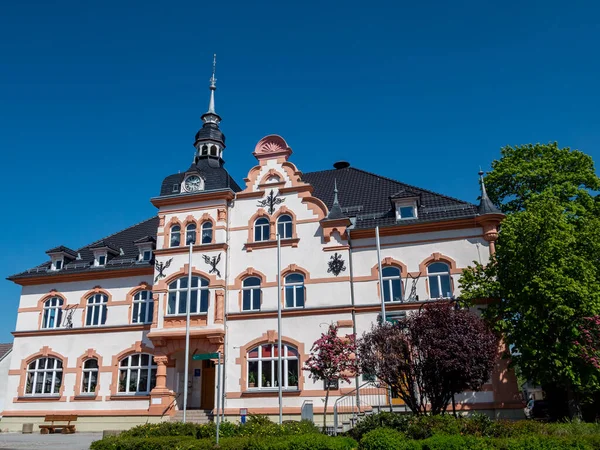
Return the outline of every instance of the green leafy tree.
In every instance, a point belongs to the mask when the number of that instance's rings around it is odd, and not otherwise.
[[[486,315],[503,334],[506,343],[510,346],[512,362],[518,365],[524,376],[538,383],[562,386],[569,395],[570,415],[579,415],[579,401],[600,388],[600,372],[592,365],[585,363],[577,344],[585,318],[597,315],[600,311],[600,206],[592,191],[600,186],[591,158],[581,152],[558,148],[555,144],[502,148],[502,158],[492,164],[493,169],[485,181],[490,198],[500,202],[501,209],[509,214],[501,225],[495,256],[485,266],[478,263],[464,271],[460,281],[463,300],[490,298],[498,300],[486,310]]]

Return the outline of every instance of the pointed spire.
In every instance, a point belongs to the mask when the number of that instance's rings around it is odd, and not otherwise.
[[[480,215],[489,214],[501,214],[501,212],[492,202],[489,198],[487,194],[483,177],[484,173],[480,168],[478,174],[480,179],[481,195],[480,199],[480,203],[478,207],[478,211]]]
[[[212,75],[209,81],[210,81],[209,87],[210,91],[210,98],[209,100],[208,111],[201,117],[204,123],[208,123],[219,124],[221,120],[220,116],[216,113],[215,106],[215,100],[216,82],[217,80],[215,76],[216,74],[216,53],[213,56],[213,66]]]
[[[334,179],[334,199],[332,207],[329,212],[327,219],[337,219],[346,217],[343,212],[339,202],[338,197],[337,179]]]
[[[209,105],[208,109],[208,113],[216,114],[215,109],[215,100],[214,95],[216,88],[216,81],[217,81],[215,76],[216,72],[216,54],[214,54],[213,57],[213,68],[212,75],[210,79],[210,83],[209,88],[211,92],[210,95]]]

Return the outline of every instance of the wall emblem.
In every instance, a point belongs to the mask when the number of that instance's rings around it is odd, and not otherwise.
[[[346,270],[345,264],[344,261],[338,253],[336,252],[330,259],[328,262],[329,267],[327,271],[329,273],[333,273],[336,277],[342,272]]]
[[[406,285],[408,285],[408,277],[412,280],[410,292],[407,298],[405,299],[408,301],[418,301],[419,299],[417,293],[417,285],[420,277],[420,273],[415,277],[414,277],[410,274],[409,273],[406,279],[407,282]]]
[[[73,321],[72,319],[74,314],[77,307],[77,305],[74,305],[70,306],[65,306],[64,311],[65,313],[65,317],[63,321],[63,327],[69,329],[73,328]]]
[[[279,193],[275,194],[272,189],[267,197],[267,198],[263,200],[259,200],[258,205],[260,207],[268,207],[269,214],[273,214],[276,206],[284,202],[286,199],[279,197]]]
[[[172,258],[165,262],[165,263],[161,262],[157,262],[155,263],[155,267],[158,272],[157,276],[155,278],[155,282],[157,282],[161,279],[166,277],[166,276],[163,271],[169,267],[171,263],[173,258]]]
[[[221,257],[221,256],[220,252],[216,257],[212,257],[212,258],[206,255],[203,255],[204,261],[211,266],[209,273],[216,273],[219,278],[221,278],[221,276],[220,272],[216,267],[220,261]]]

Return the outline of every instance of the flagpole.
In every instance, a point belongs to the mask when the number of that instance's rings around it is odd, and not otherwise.
[[[382,269],[380,247],[379,226],[375,227],[376,247],[377,251],[378,271],[379,285],[380,289],[381,309],[381,323],[385,323],[386,317],[385,303],[383,282],[382,275]]]
[[[279,409],[279,424],[282,425],[282,386],[283,382],[282,375],[282,343],[281,336],[282,338],[281,327],[282,308],[281,301],[281,245],[279,232],[277,234],[277,263],[278,303],[278,354],[278,368],[277,366],[278,374],[278,387]]]
[[[192,273],[192,257],[193,241],[189,245],[188,281],[186,305],[186,331],[185,335],[184,380],[183,416],[183,423],[186,423],[186,418],[188,394],[188,381],[189,359],[190,335],[190,311],[191,295]]]
[[[379,226],[376,226],[375,230],[376,242],[377,255],[379,278],[380,293],[381,303],[381,324],[384,324],[386,321],[386,314],[384,292],[382,272],[381,255],[380,245]],[[390,409],[391,413],[393,410],[391,391],[391,388],[387,388],[387,396]],[[392,294],[390,291],[390,296]]]

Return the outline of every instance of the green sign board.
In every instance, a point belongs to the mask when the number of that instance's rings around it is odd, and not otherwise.
[[[205,360],[216,359],[220,356],[219,355],[218,353],[207,353],[203,354],[196,354],[192,356],[192,359],[195,360]]]

